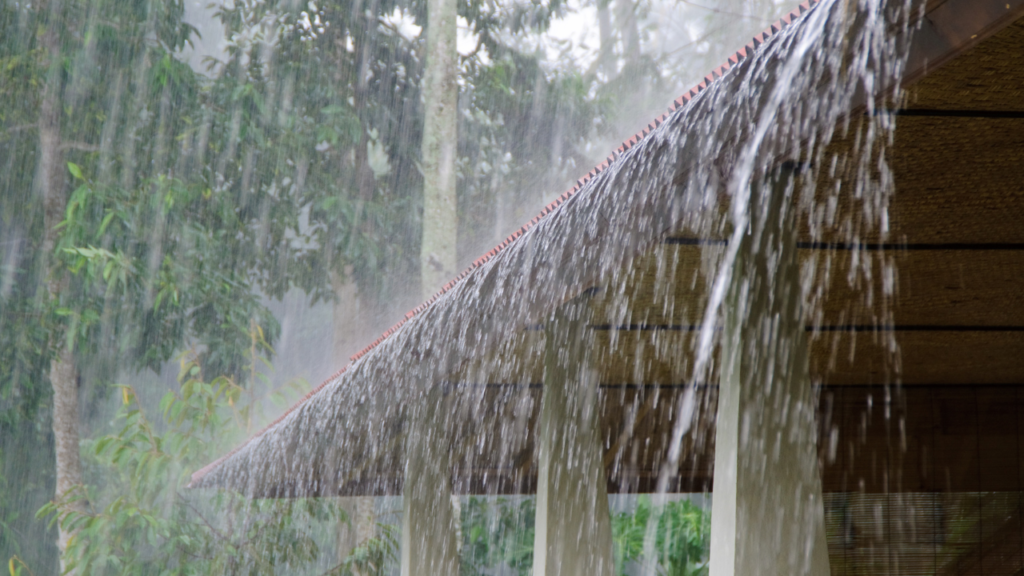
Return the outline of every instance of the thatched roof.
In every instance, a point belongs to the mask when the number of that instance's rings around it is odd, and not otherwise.
[[[604,288],[593,303],[595,362],[600,375],[610,491],[649,491],[665,449],[676,398],[687,385],[708,390],[673,488],[698,491],[710,485],[715,373],[694,374],[690,357],[707,302],[708,272],[728,241],[722,218],[705,218],[708,212],[721,213],[728,200],[705,192],[720,185],[767,106],[790,110],[767,99],[799,42],[814,33],[807,22],[842,19],[842,2],[825,2],[815,7],[806,3],[760,35],[532,220],[353,358],[350,363],[260,433],[193,476],[192,487],[230,487],[258,496],[396,493],[401,488],[404,407],[422,403],[427,389],[440,383],[461,391],[457,409],[467,426],[459,432],[456,484],[462,491],[529,491],[533,482],[531,433],[541,392],[543,331],[537,329],[558,306],[594,287]],[[854,156],[862,136],[879,114],[897,114],[895,138],[885,151],[897,193],[891,200],[887,233],[864,225],[855,183],[843,175],[844,166],[818,170],[815,188],[830,197],[842,215],[830,226],[803,226],[800,245],[803,261],[831,269],[816,285],[811,364],[814,380],[862,407],[864,386],[897,382],[907,387],[1024,383],[1024,191],[1019,169],[1024,151],[1024,38],[1024,1],[949,0],[926,2],[920,28],[908,35],[910,55],[899,77],[908,88],[904,100],[884,100],[875,115],[866,115],[863,95],[847,100],[848,108],[827,118],[839,127],[820,157],[832,159]],[[899,289],[887,291],[883,272],[848,281],[866,257],[896,265]],[[801,78],[793,99],[820,98],[821,80]],[[822,127],[805,125],[786,137],[788,142],[812,140]],[[726,113],[751,118],[750,122],[719,123]],[[699,164],[711,148],[717,152],[715,165]],[[855,50],[837,41],[818,39],[837,50]],[[848,467],[830,477],[850,479]]]

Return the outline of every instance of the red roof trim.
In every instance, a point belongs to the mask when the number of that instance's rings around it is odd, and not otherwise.
[[[565,192],[541,210],[540,214],[511,235],[500,244],[476,260],[465,270],[422,304],[405,314],[404,318],[387,330],[369,345],[350,357],[349,363],[309,392],[280,416],[257,433],[214,462],[193,473],[190,485],[196,482],[251,442],[281,422],[308,400],[347,371],[350,366],[367,354],[411,319],[427,308],[456,285],[471,272],[489,261],[501,251],[570,198],[588,182],[602,172],[623,152],[631,148],[644,138],[672,112],[683,106],[731,68],[729,62],[737,63],[746,58],[762,44],[822,0],[810,0],[802,3],[769,28],[754,37],[753,41],[730,56],[727,62],[714,70],[704,80],[674,101],[667,112],[661,115],[655,122],[628,139],[603,162],[578,181],[573,188]]]

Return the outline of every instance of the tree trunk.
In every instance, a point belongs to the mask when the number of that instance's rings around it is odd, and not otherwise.
[[[364,545],[375,536],[375,529],[376,521],[374,507],[374,496],[360,496],[358,497],[339,497],[341,507],[348,517],[348,522],[340,524],[338,534],[338,562],[346,559],[356,547]],[[359,575],[359,571],[354,572]]]
[[[335,366],[343,366],[351,355],[357,352],[366,342],[364,335],[373,331],[370,312],[360,296],[356,284],[352,278],[352,266],[346,268],[344,277],[337,274],[332,276],[333,289],[338,299],[333,306],[333,342]],[[340,502],[348,517],[348,521],[338,525],[337,557],[340,562],[348,557],[355,548],[364,544],[375,535],[374,497],[341,497]]]
[[[370,63],[374,53],[373,22],[368,18],[361,39],[357,45],[357,76],[354,94],[354,106],[362,124],[361,140],[353,152],[354,173],[351,188],[356,191],[357,205],[349,233],[348,246],[354,247],[360,234],[372,234],[372,220],[363,217],[367,202],[372,202],[376,188],[375,176],[369,162],[368,147],[370,142],[366,107],[369,97]],[[346,364],[349,357],[359,351],[369,340],[366,336],[377,332],[374,298],[362,295],[354,278],[354,267],[346,264],[342,274],[332,273],[332,286],[337,299],[333,308],[333,338],[334,366],[340,367]],[[338,560],[344,560],[357,547],[365,544],[374,534],[374,497],[342,497],[341,505],[348,517],[348,522],[339,526],[338,539]],[[377,14],[377,4],[375,0],[370,3],[367,14]]]
[[[599,0],[598,5],[598,18],[600,38],[600,50],[594,66],[595,71],[604,75],[605,81],[610,80],[617,72],[615,63],[614,48],[614,37],[609,6],[611,0]]]
[[[617,23],[620,28],[623,47],[623,57],[628,67],[639,62],[641,54],[640,43],[640,34],[636,16],[636,6],[633,2],[626,0],[618,0],[616,7],[616,17]]]
[[[423,233],[421,248],[421,283],[423,298],[428,298],[456,274],[457,260],[456,248],[457,234],[456,172],[455,167],[457,148],[457,97],[456,4],[454,0],[428,0],[427,55],[423,92],[425,108],[422,147],[422,167],[424,179]]]
[[[43,90],[39,114],[39,156],[36,179],[44,204],[44,233],[42,249],[45,266],[47,292],[51,301],[59,299],[66,278],[51,259],[59,234],[57,227],[64,217],[67,201],[65,190],[65,169],[61,145],[61,58],[58,31],[61,8],[59,0],[54,0],[49,7],[49,20],[41,39],[49,61],[49,70]],[[49,376],[53,390],[53,424],[56,460],[56,497],[59,501],[82,482],[79,455],[79,427],[77,377],[69,338],[55,340],[56,354],[51,362]],[[75,531],[60,528],[58,544],[62,556],[61,567],[63,574],[65,567],[64,554]],[[82,502],[77,502],[63,509],[83,510]]]
[[[338,499],[340,508],[344,511],[348,521],[342,522],[338,525],[337,542],[337,559],[339,563],[347,559],[358,545],[358,539],[355,528],[356,520],[356,498],[348,497],[341,497]]]

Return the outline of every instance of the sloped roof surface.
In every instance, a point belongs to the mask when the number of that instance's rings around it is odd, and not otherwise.
[[[702,81],[672,102],[668,110],[648,124],[645,128],[626,140],[600,164],[576,181],[575,185],[545,207],[539,214],[510,235],[501,243],[478,258],[460,274],[448,282],[430,298],[406,314],[403,319],[388,329],[369,345],[350,357],[350,362],[313,389],[276,419],[252,437],[217,460],[194,473],[192,479],[193,484],[253,440],[278,424],[300,406],[347,371],[351,365],[369,353],[385,340],[402,328],[409,320],[423,312],[475,270],[489,261],[517,240],[531,228],[573,196],[591,180],[605,170],[625,152],[634,147],[665,121],[670,114],[687,105],[690,101],[741,61],[753,55],[755,51],[772,37],[820,2],[820,0],[807,0],[778,20],[729,57],[725,62],[706,75]]]
[[[753,55],[755,51],[771,38],[818,4],[821,0],[806,0],[762,32],[756,35],[744,46],[728,57],[727,61],[707,74],[702,81],[672,102],[667,111],[652,121],[642,130],[626,140],[600,164],[576,181],[575,185],[542,209],[539,214],[510,235],[501,243],[478,258],[460,274],[448,282],[430,298],[405,314],[404,318],[387,330],[366,347],[349,358],[350,362],[313,389],[276,419],[249,439],[220,458],[194,473],[191,480],[194,484],[253,440],[277,425],[303,404],[347,371],[352,364],[368,354],[384,341],[401,329],[409,320],[424,312],[465,278],[514,243],[525,233],[582,189],[591,180],[604,171],[624,153],[638,144],[667,119],[669,115],[684,107],[693,99],[740,62]]]

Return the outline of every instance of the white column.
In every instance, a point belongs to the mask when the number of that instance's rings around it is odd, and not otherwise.
[[[808,372],[808,354],[801,308],[801,293],[796,248],[792,170],[782,168],[770,180],[769,185],[752,191],[749,227],[740,246],[725,307],[714,473],[711,539],[710,576],[827,576],[830,571],[825,535],[823,502],[816,453],[815,407]]]
[[[613,549],[606,481],[600,437],[597,399],[598,377],[589,360],[592,346],[587,331],[589,305],[585,296],[561,308],[547,324],[544,367],[544,385],[539,426],[539,463],[533,567],[533,576],[610,576],[614,574]]]
[[[456,534],[459,520],[453,512],[451,479],[449,463],[450,441],[444,406],[446,400],[438,390],[427,394],[425,404],[413,413],[406,444],[406,464],[403,494],[403,511],[401,545],[401,576],[453,576],[459,573],[459,558]]]

